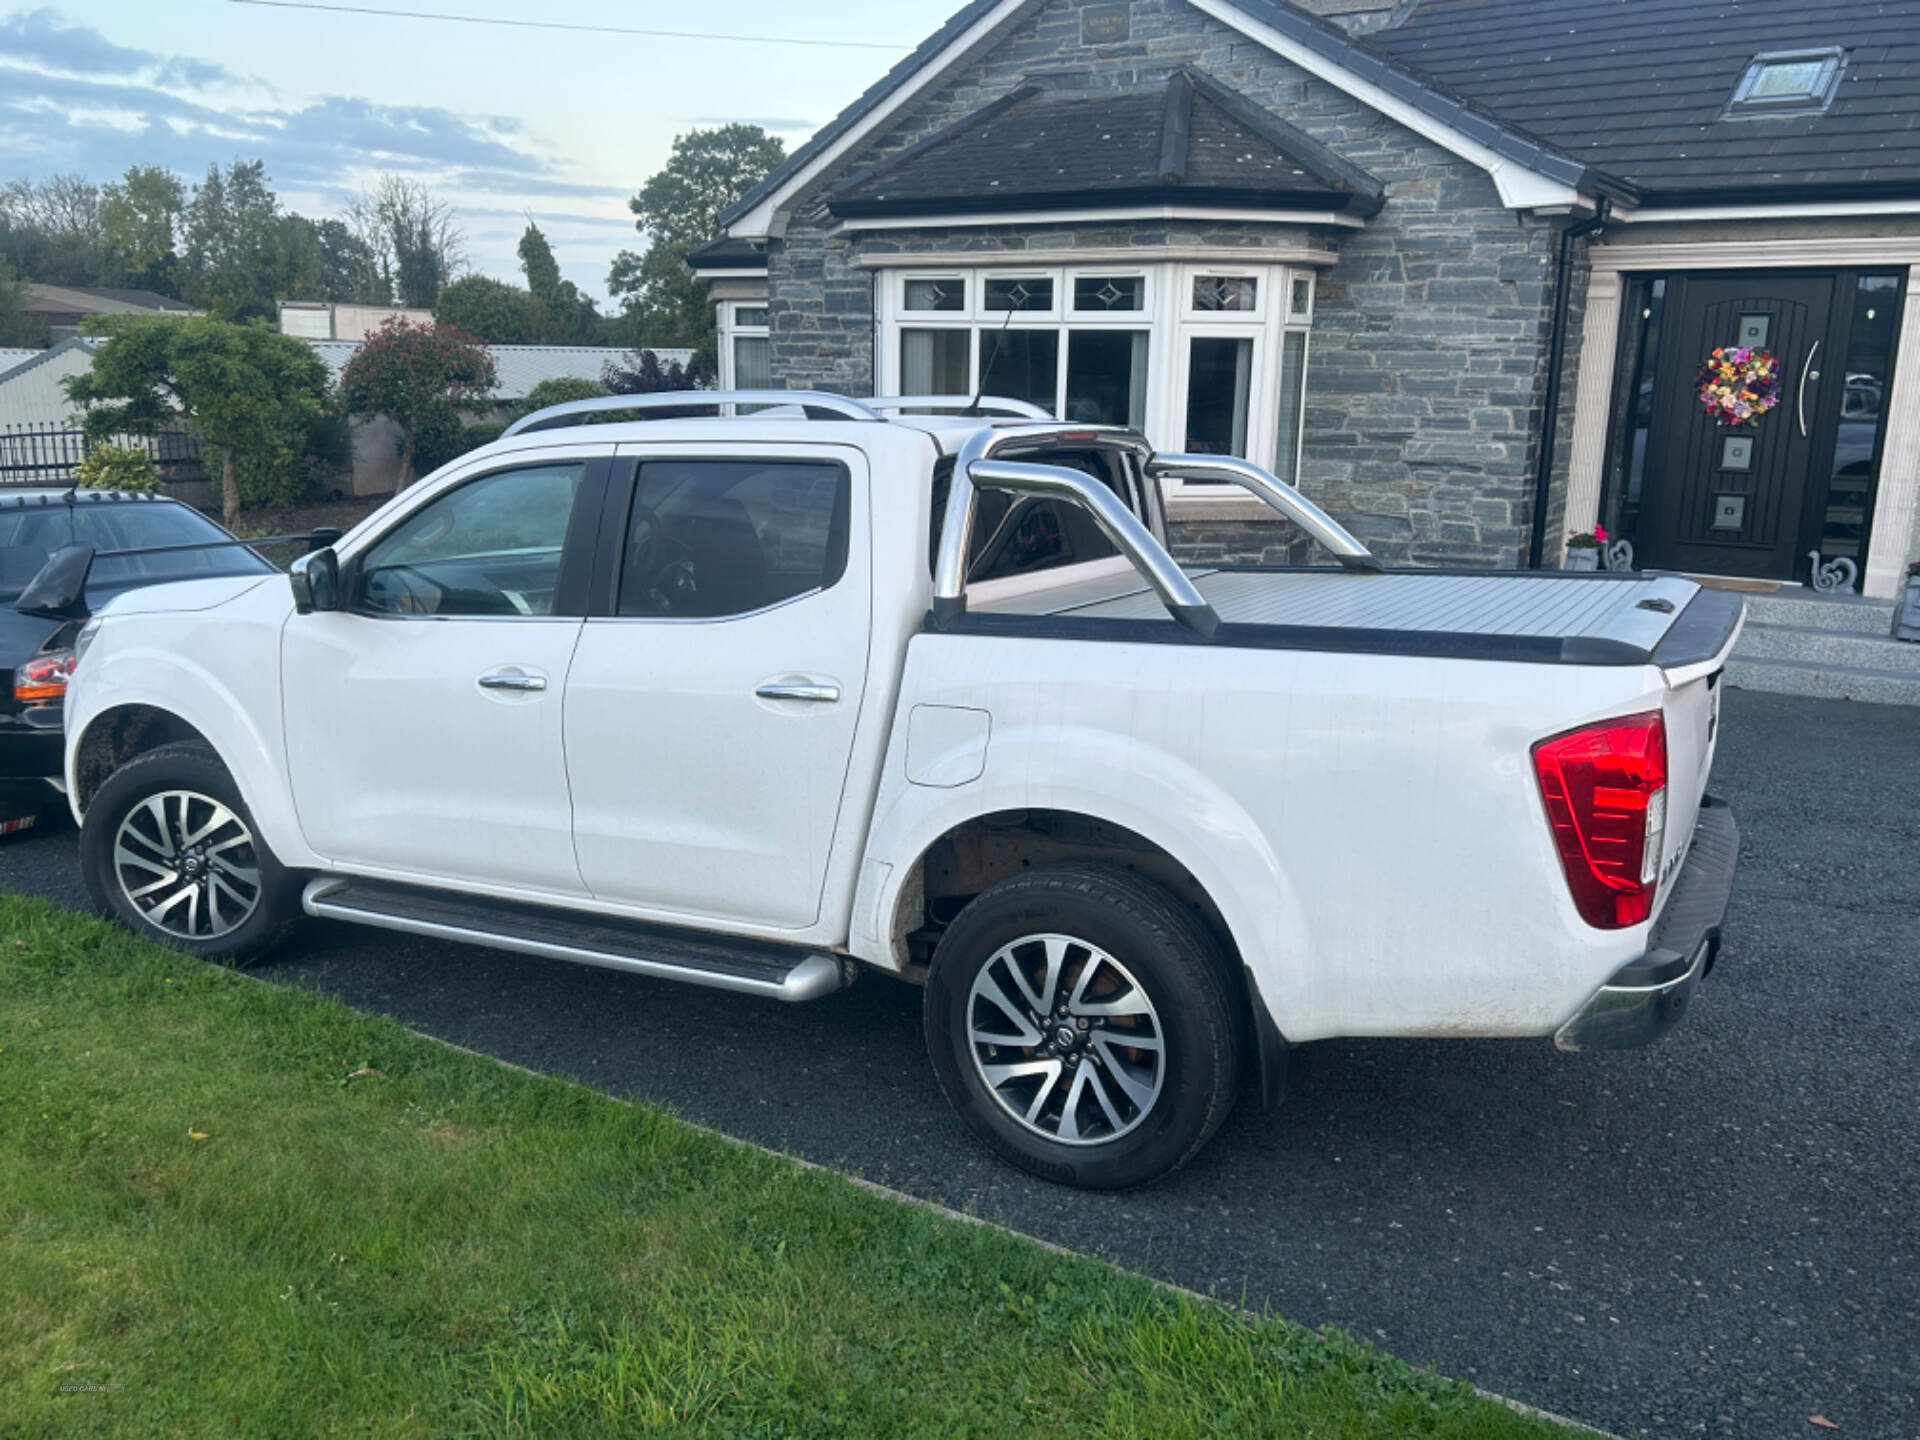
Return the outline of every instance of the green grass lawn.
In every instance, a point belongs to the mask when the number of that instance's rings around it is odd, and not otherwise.
[[[689,1127],[668,1115],[442,1047],[315,994],[211,968],[39,902],[0,894],[0,1432],[9,1436],[592,1435],[633,1431],[715,1436],[1544,1436],[1565,1434],[1348,1340],[1195,1302],[1097,1264],[900,1204]]]

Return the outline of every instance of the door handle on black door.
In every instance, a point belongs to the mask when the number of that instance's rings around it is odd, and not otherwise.
[[[1806,389],[1809,381],[1817,382],[1820,377],[1820,372],[1811,368],[1821,346],[1821,341],[1815,341],[1804,364],[1796,400],[1797,415],[1800,432],[1804,439],[1808,433],[1805,407]]]

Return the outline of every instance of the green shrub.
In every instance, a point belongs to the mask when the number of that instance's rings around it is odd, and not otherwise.
[[[465,430],[466,450],[476,449],[498,440],[506,428],[503,423],[482,423],[467,426]]]
[[[317,415],[301,434],[284,439],[270,451],[241,457],[236,460],[236,480],[243,505],[291,506],[308,503],[344,487],[352,462],[352,437],[348,417],[338,409],[329,409]],[[211,471],[218,471],[217,452],[209,452],[208,466]]]
[[[522,400],[514,403],[513,412],[517,418],[547,407],[575,400],[603,397],[612,393],[607,386],[595,380],[579,377],[553,377],[537,383]]]
[[[146,450],[102,442],[89,450],[74,472],[75,483],[82,488],[134,492],[154,492],[159,488],[155,467]]]

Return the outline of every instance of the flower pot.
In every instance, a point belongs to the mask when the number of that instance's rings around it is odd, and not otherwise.
[[[1570,571],[1596,571],[1599,567],[1600,551],[1595,547],[1579,547],[1567,549],[1562,569]]]
[[[1909,576],[1906,581],[1903,599],[1895,613],[1893,629],[1894,638],[1905,641],[1920,643],[1920,576]]]

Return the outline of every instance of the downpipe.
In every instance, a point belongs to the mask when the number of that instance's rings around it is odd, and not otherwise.
[[[1557,455],[1558,414],[1570,313],[1570,281],[1574,242],[1603,230],[1611,219],[1612,199],[1602,194],[1596,202],[1596,213],[1591,219],[1569,225],[1561,232],[1556,271],[1554,310],[1551,323],[1547,387],[1543,401],[1542,429],[1534,487],[1533,512],[1527,569],[1542,569],[1552,474]]]

